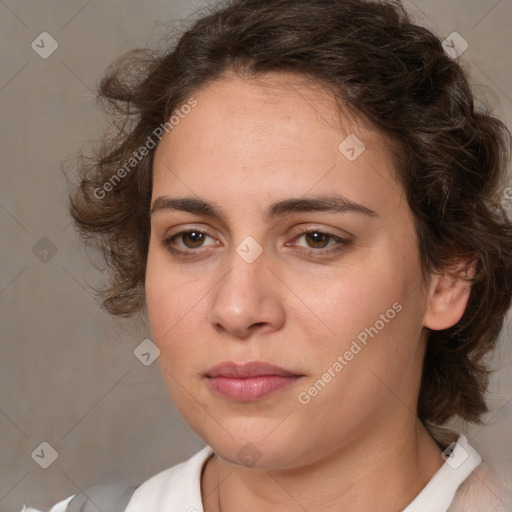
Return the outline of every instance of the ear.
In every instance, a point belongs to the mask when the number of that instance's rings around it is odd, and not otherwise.
[[[471,283],[466,279],[474,277],[476,270],[476,265],[477,259],[469,259],[459,260],[454,264],[444,269],[439,273],[433,274],[429,288],[425,314],[423,320],[423,326],[433,330],[442,330],[451,327],[457,323],[462,317],[469,299],[471,288]]]

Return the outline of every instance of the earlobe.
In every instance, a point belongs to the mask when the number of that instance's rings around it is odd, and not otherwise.
[[[468,280],[476,274],[476,260],[468,261],[466,260],[433,275],[430,283],[425,314],[423,320],[423,326],[433,330],[441,330],[449,328],[456,324],[462,317],[466,308],[470,295],[472,283]]]

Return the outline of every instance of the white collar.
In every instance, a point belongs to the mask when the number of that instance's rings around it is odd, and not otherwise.
[[[201,475],[204,464],[213,453],[213,449],[206,445],[203,449],[187,460],[154,476],[141,485],[135,492],[125,512],[164,512],[168,511],[179,512],[204,512],[201,496]],[[432,433],[438,437],[443,437],[442,431],[459,437],[454,441],[452,454],[444,460],[445,462],[415,499],[409,504],[403,512],[445,512],[451,504],[459,486],[482,461],[481,457],[469,444],[465,436],[449,429],[437,427]]]
[[[443,512],[447,511],[451,504],[459,487],[482,461],[481,457],[469,444],[466,438],[463,434],[459,434],[457,440],[449,444],[444,453],[445,462],[411,503],[405,508],[403,512]],[[451,449],[451,454],[449,454],[449,449]]]

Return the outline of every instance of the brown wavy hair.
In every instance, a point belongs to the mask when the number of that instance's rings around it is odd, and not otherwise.
[[[440,38],[414,22],[399,2],[352,0],[230,0],[205,10],[176,40],[153,50],[143,49],[130,51],[111,64],[99,86],[99,102],[112,116],[113,124],[91,156],[82,155],[77,166],[78,182],[69,193],[69,211],[82,238],[101,249],[110,282],[98,292],[104,308],[113,315],[125,317],[145,314],[144,284],[150,228],[149,218],[154,150],[147,141],[201,89],[231,70],[250,79],[275,71],[293,72],[327,85],[341,105],[367,121],[398,146],[394,155],[396,171],[415,219],[422,272],[426,283],[431,273],[445,269],[459,257],[470,257],[477,261],[468,305],[461,320],[452,328],[429,332],[418,404],[418,417],[425,423],[442,423],[454,415],[475,423],[487,409],[484,397],[490,372],[482,357],[495,347],[512,297],[512,225],[502,202],[511,143],[510,133],[504,124],[482,107],[477,108],[463,67],[445,53]]]

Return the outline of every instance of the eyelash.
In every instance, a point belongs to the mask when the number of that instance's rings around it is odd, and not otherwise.
[[[303,248],[307,255],[311,257],[329,256],[342,250],[352,242],[331,233],[314,228],[305,228],[300,230],[300,233],[293,240],[297,240],[301,237],[310,233],[315,233],[327,236],[329,241],[334,240],[337,244],[327,247],[331,247],[330,249],[322,248],[317,249],[311,248]],[[186,250],[178,249],[172,246],[172,241],[176,238],[193,232],[208,236],[212,236],[205,231],[197,229],[189,229],[177,233],[163,240],[162,245],[171,253],[178,256],[187,257],[193,257],[199,248]]]

